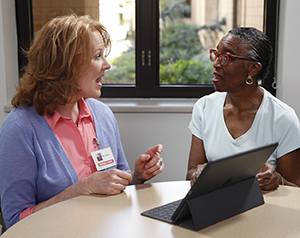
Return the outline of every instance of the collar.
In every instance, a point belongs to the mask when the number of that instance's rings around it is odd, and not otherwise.
[[[78,100],[79,110],[79,114],[78,123],[80,123],[81,122],[83,118],[87,118],[89,120],[93,123],[93,119],[92,114],[86,102],[83,98],[81,98]],[[71,120],[70,118],[64,117],[56,110],[55,109],[54,115],[51,117],[50,117],[44,113],[44,116],[47,121],[49,125],[52,130],[54,129],[56,125],[61,119],[65,121]]]

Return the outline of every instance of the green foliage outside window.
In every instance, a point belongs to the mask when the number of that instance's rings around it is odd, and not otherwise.
[[[135,84],[135,70],[136,72],[135,63],[135,52],[133,50],[122,53],[119,57],[118,57],[110,61],[112,68],[108,71],[106,73],[105,77],[103,81],[103,84]]]
[[[203,48],[199,35],[199,31],[207,31],[207,37],[216,38],[217,31],[222,31],[221,25],[225,25],[225,22],[219,22],[212,26],[198,26],[195,24],[191,24],[186,21],[186,17],[190,16],[190,7],[185,1],[179,0],[177,2],[171,1],[173,5],[161,4],[160,31],[160,54],[159,58],[160,62],[159,68],[160,84],[167,85],[185,85],[212,84],[213,72],[212,64],[208,57],[208,49]],[[106,73],[104,84],[135,84],[135,49],[131,48],[127,52],[123,52],[120,56],[111,61],[112,69]],[[128,32],[127,40],[131,41],[134,48],[134,32]]]

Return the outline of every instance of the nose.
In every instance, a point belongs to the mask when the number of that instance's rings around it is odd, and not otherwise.
[[[213,67],[216,68],[221,66],[220,59],[219,61],[219,56],[216,56],[216,58],[214,62],[213,63]]]
[[[106,58],[104,58],[105,62],[104,63],[105,70],[107,70],[111,68],[111,65]]]

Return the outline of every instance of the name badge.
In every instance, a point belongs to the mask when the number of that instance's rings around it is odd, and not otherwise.
[[[104,149],[102,149],[92,152],[91,153],[92,156],[97,169],[99,171],[109,168],[116,165],[116,163],[112,152],[110,147]]]

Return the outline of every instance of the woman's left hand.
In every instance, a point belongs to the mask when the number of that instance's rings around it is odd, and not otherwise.
[[[203,170],[207,164],[208,163],[203,163],[205,164],[199,164],[194,172],[191,177],[191,186],[193,185]]]
[[[149,149],[143,154],[142,154],[136,159],[133,176],[133,180],[132,183],[135,184],[142,183],[154,177],[158,174],[162,172],[164,170],[164,166],[163,159],[159,156],[163,149],[163,146],[160,144],[157,145]]]
[[[270,164],[267,161],[256,176],[258,180],[260,186],[262,190],[271,190],[276,189],[278,188],[281,181],[280,175],[276,172],[275,167]]]

